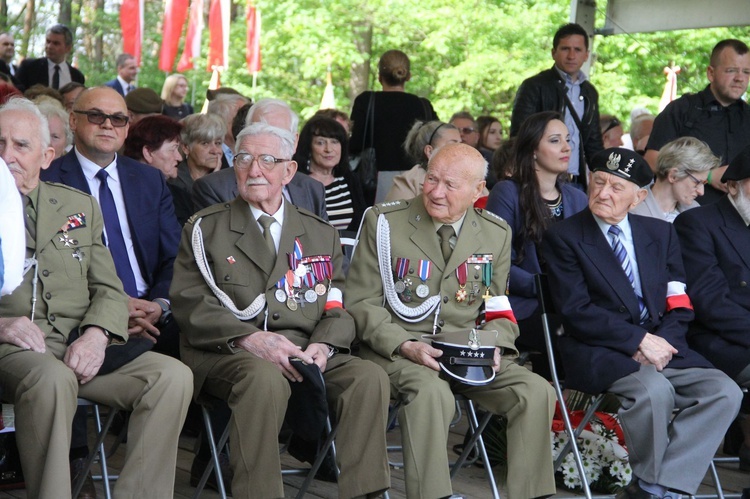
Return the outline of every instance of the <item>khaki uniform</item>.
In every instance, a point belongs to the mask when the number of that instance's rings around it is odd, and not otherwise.
[[[340,497],[353,497],[388,488],[390,484],[385,445],[385,424],[389,395],[387,378],[376,365],[348,355],[355,334],[353,319],[339,306],[326,308],[327,298],[343,287],[341,247],[335,229],[317,217],[286,202],[284,219],[277,257],[271,254],[247,203],[239,197],[230,203],[210,207],[196,214],[185,225],[170,292],[174,314],[183,332],[181,357],[194,371],[196,397],[208,395],[226,400],[231,408],[230,439],[233,444],[229,459],[234,472],[232,487],[234,497],[283,497],[283,489],[277,440],[291,391],[289,383],[275,365],[233,345],[233,340],[263,330],[281,334],[302,348],[313,342],[327,343],[339,352],[329,360],[324,374],[329,402],[339,423],[337,446],[340,469],[339,487]],[[293,252],[296,239],[300,242],[303,257],[316,255],[329,256],[333,266],[333,280],[330,292],[315,296],[315,302],[298,303],[295,311],[276,299],[277,282],[291,269],[287,255]],[[192,238],[199,221],[205,253],[216,286],[229,297],[239,310],[245,309],[262,293],[267,303],[256,317],[242,321],[220,303],[197,268]],[[310,288],[303,283],[302,293]]]
[[[69,333],[76,327],[98,326],[123,340],[127,339],[127,298],[118,279],[109,250],[102,243],[103,219],[95,199],[69,187],[42,182],[30,195],[36,214],[36,242],[26,232],[28,253],[36,253],[38,276],[37,298],[34,322],[45,334],[47,351],[43,354],[25,350],[10,344],[0,345],[0,379],[7,399],[15,404],[17,439],[30,497],[51,498],[69,497],[71,488],[68,461],[72,420],[77,406],[76,399],[82,397],[132,412],[126,458],[115,488],[116,497],[172,497],[178,438],[192,392],[190,371],[178,361],[148,352],[109,374],[97,376],[85,385],[79,385],[73,372],[62,362]],[[0,300],[0,317],[31,317],[33,267],[16,291]]]
[[[450,495],[451,490],[446,449],[449,425],[454,413],[453,392],[466,395],[486,409],[508,417],[509,494],[511,498],[529,498],[555,493],[551,454],[550,429],[555,400],[553,390],[543,379],[512,362],[518,330],[513,321],[491,315],[483,330],[498,330],[497,345],[505,352],[497,378],[487,386],[473,387],[444,381],[435,371],[399,356],[396,351],[404,341],[421,340],[422,335],[432,333],[434,327],[449,332],[474,327],[484,308],[483,296],[486,292],[485,263],[469,263],[466,287],[468,298],[460,302],[455,298],[459,287],[456,268],[469,259],[487,261],[491,254],[492,268],[489,285],[489,295],[500,298],[505,295],[509,272],[511,235],[506,223],[492,214],[479,210],[468,210],[448,263],[444,263],[435,223],[426,211],[421,195],[411,201],[399,201],[377,205],[366,214],[348,276],[346,299],[348,309],[356,321],[358,334],[363,343],[362,356],[381,365],[390,377],[393,396],[404,402],[399,414],[404,450],[407,495],[411,498],[435,498]],[[408,308],[418,307],[433,296],[439,297],[438,310],[415,322],[403,320],[385,298],[386,293],[378,258],[377,233],[378,217],[382,213],[390,226],[390,269],[395,281],[410,279],[411,300],[401,303]],[[415,292],[420,280],[420,259],[432,262],[431,274],[424,282],[429,288],[428,297],[420,298]],[[398,259],[410,259],[403,278],[398,277]]]

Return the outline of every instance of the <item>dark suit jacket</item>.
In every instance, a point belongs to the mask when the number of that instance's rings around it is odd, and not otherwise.
[[[118,93],[124,97],[124,90],[122,86],[117,78],[114,79],[109,81],[104,84],[106,86],[112,88],[118,92]]]
[[[236,176],[233,168],[227,168],[207,175],[195,181],[192,191],[193,204],[196,212],[214,204],[231,201],[237,197],[238,193]],[[307,210],[326,220],[329,220],[325,208],[325,190],[322,184],[304,174],[297,172],[287,187],[292,203],[296,206]]]
[[[539,261],[536,245],[530,241],[523,242],[524,258],[520,263],[515,263],[517,259],[517,250],[521,230],[524,223],[524,214],[520,211],[519,200],[519,194],[520,186],[514,181],[508,180],[497,183],[489,195],[486,209],[504,219],[511,227],[513,236],[509,288],[509,299],[516,318],[522,320],[531,317],[538,307],[538,301],[536,288],[534,280],[534,275],[542,272]],[[587,197],[581,190],[569,184],[562,184],[563,214],[565,220],[586,208],[587,204]]]
[[[149,288],[148,299],[167,298],[180,236],[180,227],[175,216],[172,197],[161,172],[153,168],[121,155],[117,155],[117,165],[127,212],[127,217],[140,270]],[[42,170],[41,175],[42,180],[62,183],[90,194],[89,186],[73,149],[70,152],[54,161],[47,170]]]
[[[634,290],[608,242],[597,225],[589,208],[553,226],[545,233],[540,251],[548,266],[552,297],[558,311],[562,317],[565,333],[559,344],[566,375],[566,387],[590,393],[600,393],[617,380],[638,370],[640,365],[632,358],[647,332],[662,337],[678,350],[667,368],[711,367],[710,363],[687,346],[687,326],[694,316],[692,309],[680,307],[667,310],[667,287],[669,282],[686,282],[677,237],[672,225],[660,220],[629,214],[644,300],[650,313],[650,320],[641,326],[638,302]]]
[[[726,196],[716,203],[689,210],[677,217],[674,224],[680,240],[687,277],[688,291],[695,308],[696,319],[689,327],[689,341],[692,346],[720,369],[734,378],[750,363],[750,279],[750,230]]]
[[[557,111],[564,115],[567,108],[564,97],[566,92],[565,82],[553,65],[552,68],[541,72],[525,80],[518,89],[513,106],[511,122],[510,136],[515,138],[523,121],[531,115],[543,111]],[[599,121],[598,94],[594,86],[587,80],[581,84],[581,95],[584,100],[584,111],[581,121],[583,128],[580,133],[582,147],[580,151],[581,165],[589,162],[592,156],[603,149],[602,137]]]
[[[51,86],[51,82],[49,77],[47,57],[33,59],[27,59],[22,62],[17,72],[17,78],[24,90],[36,84],[40,84],[44,86]],[[70,72],[72,81],[83,84],[85,83],[85,77],[80,71],[67,63]]]

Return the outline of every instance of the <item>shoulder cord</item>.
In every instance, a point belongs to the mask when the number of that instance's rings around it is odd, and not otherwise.
[[[378,258],[381,276],[385,297],[393,312],[404,321],[414,323],[422,321],[434,311],[438,306],[440,302],[440,297],[436,295],[431,296],[420,305],[414,308],[409,307],[400,301],[395,290],[391,266],[391,256],[390,233],[389,224],[384,214],[380,214],[378,218],[377,233],[377,242]]]
[[[192,246],[196,263],[204,279],[211,290],[224,307],[228,308],[239,320],[247,320],[255,318],[265,307],[266,301],[264,293],[259,294],[253,302],[248,307],[243,310],[239,310],[229,296],[225,293],[216,285],[207,261],[203,241],[202,232],[200,228],[202,218],[198,218],[195,223],[192,234]]]

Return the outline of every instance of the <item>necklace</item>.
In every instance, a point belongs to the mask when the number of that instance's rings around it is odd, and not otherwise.
[[[556,199],[551,201],[549,200],[544,200],[550,210],[551,215],[553,218],[557,218],[561,216],[563,211],[562,204],[562,194],[560,193]]]

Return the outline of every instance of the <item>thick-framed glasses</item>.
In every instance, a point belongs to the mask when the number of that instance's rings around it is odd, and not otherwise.
[[[234,156],[234,168],[244,170],[249,169],[254,161],[257,161],[260,167],[266,170],[271,170],[279,163],[291,161],[291,159],[282,159],[276,158],[272,155],[268,154],[261,154],[256,157],[249,153],[240,152]]]
[[[701,185],[705,185],[709,182],[705,179],[702,180],[697,178],[689,172],[685,172],[688,177],[694,182],[696,188],[700,186]]]
[[[458,128],[459,132],[466,135],[471,134],[477,132],[477,129],[472,127],[461,127],[463,128]]]
[[[118,128],[126,126],[129,121],[129,117],[121,114],[106,114],[99,111],[90,110],[86,111],[80,110],[74,110],[74,113],[86,115],[89,123],[96,125],[103,125],[108,118],[112,126]]]

